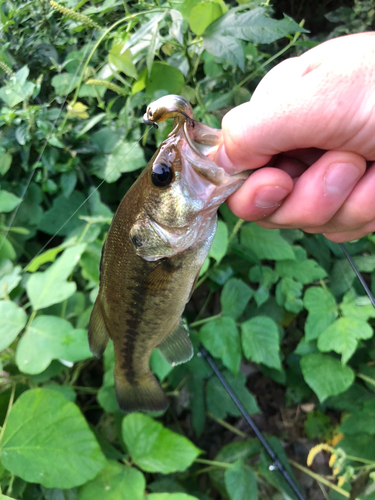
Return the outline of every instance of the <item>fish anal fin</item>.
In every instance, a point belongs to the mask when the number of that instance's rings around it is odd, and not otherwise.
[[[183,363],[189,361],[192,357],[194,353],[192,344],[190,340],[188,332],[183,324],[182,320],[181,318],[177,327],[158,347],[158,348],[163,356],[170,364],[175,365]]]
[[[130,383],[125,377],[115,377],[115,385],[117,401],[121,410],[128,413],[138,411],[164,411],[168,408],[169,404],[168,400],[156,378],[150,373]]]
[[[109,334],[105,324],[104,318],[102,312],[100,300],[100,294],[96,300],[90,318],[88,333],[89,346],[91,351],[97,358],[101,358],[102,355],[107,345],[109,338]]]
[[[160,260],[156,266],[148,275],[144,280],[144,284],[147,289],[148,293],[159,293],[165,290],[170,284],[172,278],[175,273],[180,267],[174,265],[169,258],[165,258]]]

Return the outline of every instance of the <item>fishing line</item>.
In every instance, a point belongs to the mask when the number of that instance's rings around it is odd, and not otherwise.
[[[13,212],[11,217],[10,222],[7,226],[7,229],[3,235],[3,238],[0,244],[0,250],[1,250],[10,231],[19,209],[24,200],[26,193],[35,173],[36,168],[34,168],[27,179],[25,187],[22,192],[20,202]],[[68,96],[70,92],[68,92],[63,99],[62,103],[57,116],[53,123],[52,128],[45,140],[41,151],[38,156],[36,163],[42,162],[41,161],[47,145],[48,141],[56,127],[57,122],[60,117],[66,102]],[[84,54],[77,67],[77,69],[73,77],[73,82],[77,76],[80,69],[83,63],[86,59],[89,49],[89,44],[93,38],[93,32],[91,38],[91,39],[87,46],[86,50]],[[42,106],[42,103],[37,95],[34,99]],[[27,267],[30,265],[31,261]]]
[[[144,134],[133,145],[128,151],[116,164],[108,173],[106,176],[99,184],[79,206],[51,237],[39,251],[27,265],[23,270],[25,273],[29,267],[34,261],[45,249],[68,223],[86,203],[100,188],[103,184],[108,179],[111,174],[118,166],[130,153],[139,143],[147,133],[147,129]]]
[[[225,389],[247,422],[271,459],[273,463],[269,468],[271,471],[277,468],[298,498],[300,500],[305,500],[305,499],[300,492],[297,486],[264,437],[239,400],[228,383],[227,381],[218,368],[210,355],[200,343],[198,347],[200,352],[206,360]]]

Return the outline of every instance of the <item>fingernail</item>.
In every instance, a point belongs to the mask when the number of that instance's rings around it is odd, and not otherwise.
[[[266,187],[260,188],[257,192],[255,196],[255,206],[262,209],[275,207],[279,205],[284,198],[289,194],[288,190],[282,187],[278,186],[268,186]]]
[[[229,173],[233,173],[237,171],[234,166],[233,164],[227,155],[225,149],[226,148],[222,145],[219,149],[215,157],[215,162],[227,172]]]
[[[330,194],[337,195],[344,194],[348,189],[354,185],[357,180],[361,177],[361,173],[357,167],[352,164],[348,163],[333,163],[329,168],[325,176],[325,188],[326,194]]]

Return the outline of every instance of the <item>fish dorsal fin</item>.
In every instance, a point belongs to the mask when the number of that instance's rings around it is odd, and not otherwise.
[[[158,347],[158,348],[163,356],[169,364],[176,365],[186,362],[192,358],[193,354],[193,347],[189,337],[188,331],[186,329],[183,324],[182,320],[181,318],[177,327]]]

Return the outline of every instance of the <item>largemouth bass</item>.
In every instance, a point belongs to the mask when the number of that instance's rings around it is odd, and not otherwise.
[[[91,315],[89,327],[89,342],[91,351],[98,357],[102,355],[109,339],[114,341],[115,363],[114,371],[116,395],[120,408],[127,412],[142,410],[166,410],[168,401],[159,383],[150,371],[149,360],[152,351],[157,347],[168,362],[174,365],[188,361],[194,353],[188,334],[180,318],[195,286],[199,272],[209,251],[217,227],[217,209],[224,200],[243,183],[248,174],[229,175],[209,158],[221,142],[221,131],[194,121],[191,105],[180,96],[168,95],[150,104],[144,118],[145,123],[152,124],[174,116],[174,128],[152,158],[140,176],[122,200],[114,217],[103,248],[100,269],[100,289]]]

